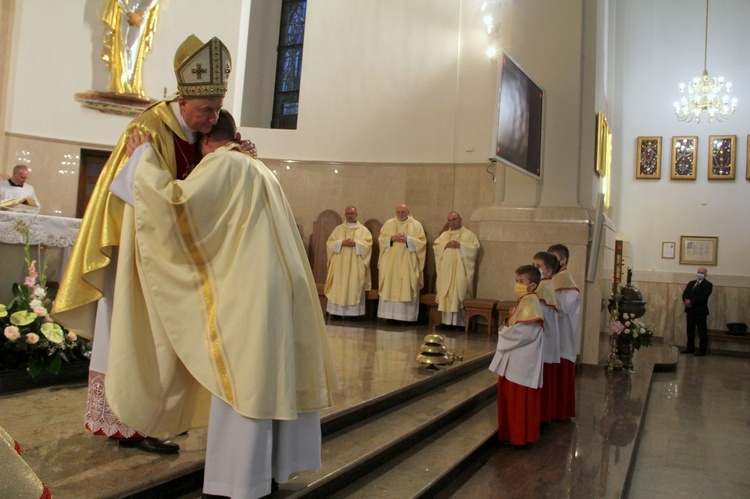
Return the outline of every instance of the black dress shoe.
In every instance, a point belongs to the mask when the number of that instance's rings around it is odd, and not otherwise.
[[[693,349],[685,349],[680,352],[682,354],[695,354],[695,350]]]
[[[174,454],[179,452],[179,446],[166,439],[162,439],[147,437],[141,440],[123,440],[119,441],[119,447],[135,448],[145,452],[157,454]]]
[[[706,352],[704,351],[699,351],[701,350],[694,352],[694,356],[699,357],[706,356]]]

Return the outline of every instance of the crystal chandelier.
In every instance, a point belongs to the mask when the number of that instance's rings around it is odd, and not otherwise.
[[[679,88],[681,96],[680,100],[673,103],[678,121],[691,122],[694,118],[698,124],[704,111],[708,116],[709,124],[715,119],[722,121],[728,120],[734,115],[737,104],[737,98],[730,99],[728,95],[732,89],[732,84],[724,81],[724,77],[710,77],[706,68],[707,54],[708,20],[709,0],[706,0],[706,23],[704,45],[704,69],[701,77],[696,77],[687,85],[680,83]]]

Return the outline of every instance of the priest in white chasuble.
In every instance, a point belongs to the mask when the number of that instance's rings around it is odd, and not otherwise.
[[[118,268],[106,389],[112,410],[127,424],[148,435],[168,436],[209,424],[204,493],[232,497],[258,497],[270,493],[272,481],[285,482],[291,473],[320,468],[320,411],[331,407],[337,383],[328,339],[312,274],[289,204],[273,173],[230,141],[237,132],[230,114],[222,109],[217,123],[200,142],[204,158],[185,180],[175,180],[162,168],[148,143],[137,150],[126,169],[136,162],[132,197],[118,182],[130,174],[125,169],[114,182],[111,190],[127,202],[123,223],[132,225],[133,231],[123,231]]]
[[[427,240],[421,223],[412,217],[406,204],[398,204],[396,208],[396,217],[390,219],[383,225],[378,239],[380,251],[379,264],[379,296],[378,317],[389,320],[412,322],[418,319],[419,295],[424,283],[423,271],[425,263]]]
[[[332,315],[346,317],[358,317],[364,315],[366,311],[366,291],[371,290],[371,280],[370,263],[372,251],[372,236],[369,230],[357,220],[358,214],[356,207],[348,206],[345,210],[345,222],[336,227],[327,240],[327,254],[328,262],[327,275],[324,291],[327,298],[327,312]]]
[[[462,301],[473,296],[473,283],[475,271],[475,265],[480,246],[479,241],[473,232],[462,225],[462,220],[458,212],[450,212],[447,217],[449,230],[445,231],[434,241],[433,246],[437,274],[436,287],[436,301],[438,305],[438,309],[442,314],[442,324],[456,326],[465,326],[465,310]]]

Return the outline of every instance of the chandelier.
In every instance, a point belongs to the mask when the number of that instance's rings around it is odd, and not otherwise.
[[[724,77],[710,77],[706,68],[707,54],[708,22],[709,0],[706,0],[706,21],[704,45],[704,69],[701,77],[696,77],[687,85],[680,83],[679,88],[681,96],[680,100],[673,103],[678,121],[691,122],[694,118],[698,124],[704,112],[708,115],[709,124],[715,119],[722,121],[728,120],[734,115],[737,104],[737,98],[730,99],[728,95],[732,89],[732,84],[724,81]]]

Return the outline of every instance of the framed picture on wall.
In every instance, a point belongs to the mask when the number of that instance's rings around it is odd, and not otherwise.
[[[674,136],[672,140],[671,167],[671,179],[680,180],[696,180],[696,170],[698,136]]]
[[[660,179],[661,175],[661,165],[662,137],[658,136],[650,136],[646,137],[637,137],[637,151],[636,174],[636,179]]]
[[[718,237],[686,236],[680,236],[680,264],[705,265],[716,265],[718,252]]]
[[[674,259],[675,255],[676,243],[674,242],[662,242],[662,259]]]
[[[746,180],[750,180],[750,152],[747,156],[746,169]],[[747,144],[748,148],[747,151],[750,151],[750,135],[748,135],[747,138]]]
[[[709,152],[708,175],[708,179],[713,179],[730,180],[735,178],[736,140],[736,135],[720,136],[712,135],[709,142],[710,148]]]

